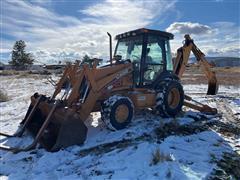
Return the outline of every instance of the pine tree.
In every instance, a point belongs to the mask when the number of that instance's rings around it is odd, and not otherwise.
[[[13,66],[15,66],[17,68],[24,68],[29,65],[33,64],[34,59],[33,58],[32,54],[30,53],[26,53],[25,49],[26,45],[24,41],[22,40],[18,40],[20,41],[16,41],[13,48],[12,55],[12,60],[8,63],[11,64]]]
[[[92,64],[93,60],[91,59],[90,58],[88,55],[85,55],[83,58],[82,62],[80,63],[82,64],[86,63],[90,65]]]

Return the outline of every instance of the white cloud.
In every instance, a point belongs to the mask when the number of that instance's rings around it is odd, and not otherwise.
[[[227,47],[217,48],[219,49],[215,48],[210,48],[206,49],[206,54],[208,54],[214,56],[236,56],[237,54],[237,57],[240,57],[240,46],[230,46],[232,47]]]
[[[174,33],[187,34],[194,34],[198,35],[207,34],[211,34],[215,31],[210,27],[199,23],[185,22],[173,22],[166,30],[166,31]]]
[[[194,41],[197,46],[208,56],[229,56],[240,57],[240,32],[240,27],[235,24],[231,22],[216,22],[209,25],[200,24],[195,22],[174,22],[165,30],[174,33],[175,37],[173,41],[171,42],[172,46],[172,52],[176,52],[178,48],[182,46],[182,42],[184,39],[184,34],[190,34]]]
[[[175,7],[176,1],[154,0],[148,1],[138,0],[140,1],[132,0],[118,1],[108,0],[96,3],[83,9],[79,5],[78,17],[57,14],[55,11],[47,7],[43,0],[35,1],[13,1],[6,0],[2,1],[3,9],[2,20],[1,24],[4,35],[11,36],[11,38],[5,39],[1,39],[2,45],[0,48],[4,52],[10,52],[15,41],[21,39],[26,41],[28,50],[32,52],[39,61],[48,62],[56,62],[66,59],[80,59],[85,53],[94,57],[108,58],[109,49],[108,38],[105,32],[109,32],[113,35],[123,32],[151,25],[158,21],[159,22],[169,15]],[[228,55],[239,56],[239,35],[240,30],[238,26],[231,22],[218,22],[206,25],[195,22],[173,22],[166,30],[174,33],[175,38],[172,42],[172,50],[175,52],[177,48],[182,46],[183,34],[190,33],[198,46],[208,55]]]
[[[31,3],[43,6],[47,6],[51,5],[52,1],[53,0],[29,0]]]
[[[55,12],[50,10],[38,3],[31,3],[24,1],[4,1],[3,22],[3,33],[12,36],[15,40],[22,39],[26,41],[28,49],[34,53],[39,59],[47,60],[48,55],[50,59],[65,58],[69,58],[71,54],[73,58],[79,58],[85,54],[88,54],[95,57],[108,57],[108,37],[105,32],[109,32],[115,35],[119,33],[138,28],[148,26],[153,22],[155,18],[159,18],[166,15],[170,9],[174,8],[175,1],[167,2],[163,0],[143,1],[132,1],[128,0],[124,1],[117,1],[107,0],[79,10],[79,15],[84,14],[84,18],[80,18],[69,16],[60,15]],[[38,51],[46,52],[41,55],[41,53],[35,53]],[[10,43],[14,44],[14,40]],[[66,55],[67,51],[70,55]],[[9,44],[8,47],[2,47],[5,48],[9,48]]]
[[[0,52],[1,53],[10,53],[11,51],[12,50],[6,49],[2,49],[1,47]]]

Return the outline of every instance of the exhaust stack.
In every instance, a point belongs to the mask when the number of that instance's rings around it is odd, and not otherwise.
[[[110,56],[110,63],[112,66],[112,37],[110,33],[108,31],[107,33],[109,37],[109,41],[110,47],[109,46]]]

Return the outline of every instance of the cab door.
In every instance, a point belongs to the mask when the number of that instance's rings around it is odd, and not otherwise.
[[[156,35],[154,35],[148,34],[147,39],[146,37],[146,42],[144,50],[146,52],[142,53],[144,54],[142,66],[143,66],[142,69],[142,82],[143,86],[152,84],[153,81],[157,78],[159,74],[165,70],[166,70],[166,47],[165,49],[166,40]]]

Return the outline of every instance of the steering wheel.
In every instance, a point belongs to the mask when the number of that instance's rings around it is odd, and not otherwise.
[[[145,70],[144,75],[144,79],[147,81],[152,81],[154,79],[155,71],[151,68],[149,68]]]
[[[132,55],[133,59],[135,56],[136,59],[140,59],[141,58],[136,55]]]

